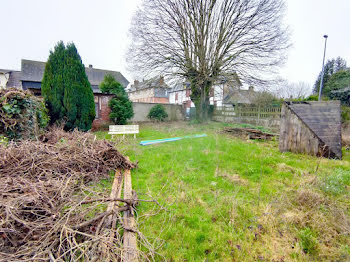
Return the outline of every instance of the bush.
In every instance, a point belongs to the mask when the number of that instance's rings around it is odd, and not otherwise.
[[[14,89],[5,89],[0,91],[0,117],[2,121],[0,121],[0,135],[11,139],[32,138],[40,134],[46,127],[49,121],[49,118],[47,114],[47,110],[42,100],[25,91]]]
[[[110,100],[109,105],[111,112],[109,116],[111,121],[115,124],[124,125],[127,123],[127,120],[132,118],[134,114],[133,110],[132,103],[129,99],[127,94],[123,86],[117,81],[115,79],[111,74],[106,74],[103,81],[100,85],[100,90],[104,93],[114,94],[114,97]]]
[[[120,97],[115,97],[110,100],[109,105],[111,112],[109,116],[112,122],[116,124],[123,125],[127,124],[127,120],[133,117],[134,113],[133,112],[132,102],[129,100],[127,96],[124,96]]]
[[[163,105],[158,104],[158,105],[153,106],[150,111],[148,115],[148,118],[151,120],[164,121],[168,116]]]
[[[311,95],[308,97],[303,100],[305,101],[318,101],[318,95],[316,94],[312,94],[314,95]]]

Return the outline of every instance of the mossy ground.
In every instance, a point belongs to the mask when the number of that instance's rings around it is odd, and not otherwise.
[[[138,216],[139,228],[157,249],[159,261],[164,257],[168,261],[336,261],[350,261],[350,154],[344,150],[344,157],[343,161],[323,159],[305,155],[279,152],[278,141],[260,141],[242,140],[220,132],[227,124],[212,123],[204,124],[180,123],[145,124],[140,126],[140,133],[135,141],[131,136],[121,141],[118,148],[133,161],[138,161],[138,169],[132,171],[133,187],[138,193],[140,199],[151,196],[159,201],[168,211],[161,210],[152,203],[141,202],[138,208]],[[139,141],[164,138],[200,133],[207,133],[207,137],[179,141],[148,146],[140,146]],[[107,132],[96,132],[97,137],[111,139]],[[112,179],[104,185],[104,190],[110,190]]]

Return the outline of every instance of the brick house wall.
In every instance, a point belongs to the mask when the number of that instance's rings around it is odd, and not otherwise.
[[[94,128],[97,128],[104,124],[109,123],[110,121],[109,117],[110,111],[110,109],[108,105],[110,100],[113,96],[114,95],[98,94],[94,94],[95,109],[96,115],[95,119],[92,124],[93,129]]]
[[[155,96],[155,89],[153,88],[148,88],[150,89],[145,89],[133,91],[134,92],[129,92],[129,99],[133,102],[153,103],[169,104],[169,97],[159,97]]]

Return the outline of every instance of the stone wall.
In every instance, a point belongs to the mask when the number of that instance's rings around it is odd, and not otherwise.
[[[131,120],[133,122],[143,122],[150,121],[147,117],[147,116],[150,111],[152,107],[156,105],[155,103],[149,103],[133,102],[134,116]],[[162,104],[164,107],[168,115],[168,121],[174,121],[183,120],[184,118],[183,109],[181,105],[169,104]]]
[[[151,103],[133,102],[134,117],[128,121],[131,122],[147,122],[151,121],[146,117],[153,106],[157,105],[157,103]],[[95,96],[95,103],[99,99],[102,103],[99,104],[100,110],[100,117],[95,119],[93,122],[93,129],[97,129],[103,125],[107,125],[110,123],[109,116],[110,110],[108,104],[109,99],[104,99],[103,96],[99,98]],[[168,119],[165,121],[175,121],[184,120],[185,117],[183,112],[183,108],[181,105],[171,104],[162,104],[164,107],[168,115]]]

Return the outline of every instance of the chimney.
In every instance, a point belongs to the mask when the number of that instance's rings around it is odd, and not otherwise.
[[[252,92],[254,91],[254,87],[253,86],[249,86],[248,90]]]
[[[138,80],[134,80],[134,85],[135,87],[139,85],[139,81]]]
[[[164,76],[160,76],[159,84],[162,85],[164,85]]]
[[[91,64],[89,64],[89,68],[93,68],[93,65]]]

